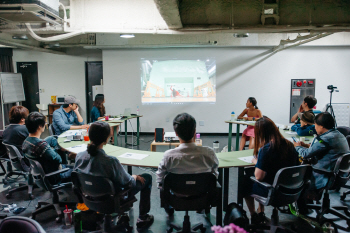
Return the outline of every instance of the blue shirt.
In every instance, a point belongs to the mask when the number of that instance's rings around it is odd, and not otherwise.
[[[52,123],[55,133],[55,135],[59,135],[66,131],[70,129],[71,125],[75,124],[76,125],[83,125],[84,123],[84,121],[80,122],[79,123],[78,118],[74,111],[72,111],[68,113],[63,109],[63,106],[60,107],[60,108],[54,111],[53,115],[53,119]]]
[[[298,158],[298,154],[295,149],[291,146],[287,147],[288,146],[284,146],[282,147],[286,149],[284,150],[289,150],[287,158],[282,158],[280,153],[270,147],[270,143],[267,143],[259,150],[257,163],[255,167],[257,167],[267,173],[262,181],[271,184],[273,184],[275,177],[276,173],[282,168],[288,167],[295,166],[299,164]]]
[[[296,124],[291,127],[292,132],[293,131],[296,131],[299,136],[314,136],[312,135],[316,134],[315,126],[313,125],[308,125],[301,127],[301,125],[300,124]]]
[[[301,147],[302,146],[296,147],[296,149],[300,156],[306,159],[314,158],[317,159],[317,163],[313,166],[316,168],[319,168],[331,171],[334,169],[336,162],[341,155],[349,152],[349,146],[345,137],[345,136],[338,131],[333,129],[332,129],[319,136],[321,142],[315,140],[309,148]],[[311,189],[319,189],[325,187],[328,181],[327,177],[325,175],[313,172],[313,176],[311,180]]]
[[[101,117],[100,113],[96,106],[94,106],[91,111],[91,121],[93,122],[97,121],[99,117]]]

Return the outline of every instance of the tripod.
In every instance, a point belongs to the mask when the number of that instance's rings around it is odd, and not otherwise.
[[[337,127],[336,119],[335,117],[334,110],[332,104],[332,94],[334,91],[335,88],[332,88],[330,91],[330,102],[327,106],[326,111],[327,113],[329,109],[330,114],[333,116],[335,123],[335,127]],[[339,92],[339,90],[335,90],[337,92]]]

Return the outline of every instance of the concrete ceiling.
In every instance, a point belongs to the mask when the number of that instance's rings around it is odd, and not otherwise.
[[[41,23],[31,24],[34,32],[42,37],[46,37],[73,32],[81,34],[73,38],[59,41],[61,47],[53,49],[51,45],[56,42],[39,42],[28,35],[28,31],[24,24],[5,21],[0,21],[0,43],[21,48],[27,49],[33,47],[47,51],[58,52],[64,52],[65,48],[71,47],[100,48],[157,47],[175,46],[179,47],[190,46],[239,46],[244,45],[255,46],[278,45],[277,41],[296,38],[297,33],[327,33],[320,37],[336,32],[350,32],[350,0],[344,0],[127,0],[60,0],[67,8],[68,21],[66,25],[50,25]],[[119,33],[133,33],[137,36],[133,41],[120,40]],[[233,37],[233,33],[251,33],[249,42]],[[27,34],[30,39],[26,41],[18,41],[11,38],[14,34]],[[343,40],[349,36],[342,34],[341,39],[341,45],[350,43]],[[60,8],[60,16],[63,17],[63,12]],[[259,33],[255,36],[251,34]]]

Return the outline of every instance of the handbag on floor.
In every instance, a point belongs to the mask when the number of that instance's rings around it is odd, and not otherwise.
[[[246,211],[241,207],[243,206],[239,205],[238,204],[233,202],[228,205],[224,219],[224,225],[228,225],[231,223],[232,223],[242,228],[246,229],[249,224],[249,219],[247,218]]]

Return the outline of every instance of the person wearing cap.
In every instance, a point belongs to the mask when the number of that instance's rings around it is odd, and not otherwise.
[[[313,114],[309,112],[304,112],[301,116],[300,120],[300,124],[296,124],[291,127],[291,130],[297,132],[298,135],[301,136],[311,136],[315,134],[316,134],[315,126],[314,125],[314,121],[315,117],[314,114]]]
[[[55,135],[59,135],[68,130],[81,129],[87,129],[89,125],[85,125],[82,117],[79,112],[79,108],[78,105],[81,101],[72,96],[66,96],[64,102],[64,104],[58,109],[54,111],[53,116],[53,123],[52,123],[55,134]]]
[[[292,122],[296,124],[300,124],[300,121],[302,113],[307,112],[309,112],[314,115],[313,110],[314,107],[317,103],[317,99],[314,97],[310,95],[305,97],[303,102],[300,106],[297,113],[291,118],[291,122]]]

